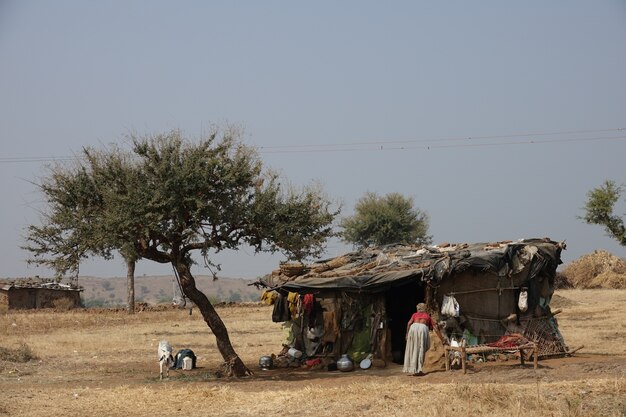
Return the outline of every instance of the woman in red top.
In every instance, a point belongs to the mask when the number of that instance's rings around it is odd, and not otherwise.
[[[424,375],[423,368],[425,354],[430,346],[429,330],[434,330],[444,345],[446,342],[437,325],[426,312],[426,306],[423,302],[416,306],[416,313],[413,314],[407,324],[406,345],[403,372],[413,375],[419,376]]]

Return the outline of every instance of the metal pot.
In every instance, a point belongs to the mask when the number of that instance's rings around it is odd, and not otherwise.
[[[343,354],[337,362],[337,368],[341,371],[347,372],[348,371],[352,371],[354,367],[353,361],[349,358],[348,354]]]
[[[268,355],[264,356],[261,356],[259,360],[259,365],[263,370],[267,370],[271,369],[273,365],[273,361],[271,356],[266,356]]]

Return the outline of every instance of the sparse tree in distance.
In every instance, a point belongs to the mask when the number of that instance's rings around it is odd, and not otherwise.
[[[413,200],[398,193],[390,193],[382,197],[373,192],[368,192],[356,203],[354,215],[343,219],[340,224],[343,230],[341,236],[343,240],[361,247],[366,247],[372,245],[383,245],[395,243],[424,245],[432,243],[432,238],[428,233],[429,222],[427,214],[414,206]]]
[[[607,235],[618,241],[620,245],[626,246],[626,229],[624,223],[624,219],[615,214],[614,215],[615,205],[622,195],[623,187],[610,180],[606,180],[602,185],[591,190],[587,194],[587,199],[584,210],[585,214],[582,218],[586,223],[604,226]]]
[[[257,251],[282,252],[290,259],[300,260],[321,254],[328,238],[333,235],[332,222],[337,213],[318,186],[309,186],[299,190],[283,185],[275,173],[264,170],[255,150],[240,143],[238,130],[229,129],[222,131],[215,130],[208,137],[192,142],[184,139],[179,131],[148,137],[131,137],[132,153],[125,153],[115,148],[99,152],[88,149],[84,151],[87,157],[77,170],[58,169],[64,176],[82,178],[68,190],[65,182],[57,182],[54,176],[48,179],[42,189],[46,196],[69,193],[90,197],[68,208],[58,202],[49,206],[51,211],[43,220],[43,226],[30,226],[28,240],[35,262],[49,261],[48,266],[54,266],[57,259],[70,257],[69,265],[89,255],[107,256],[112,249],[120,251],[125,258],[150,260],[161,263],[170,263],[176,270],[184,293],[199,309],[205,321],[215,335],[218,349],[225,361],[227,375],[244,376],[250,372],[233,349],[226,327],[204,293],[197,289],[192,271],[194,253],[199,253],[207,264],[211,264],[210,254],[226,249],[235,249],[247,244]],[[57,213],[75,212],[72,222],[57,224]],[[56,236],[45,232],[59,227],[64,234]],[[64,243],[66,236],[73,244]]]

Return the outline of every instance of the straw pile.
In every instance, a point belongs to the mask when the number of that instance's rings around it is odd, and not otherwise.
[[[567,265],[562,272],[565,276],[572,287],[581,289],[594,288],[621,289],[626,288],[626,260],[618,257],[607,251],[601,250],[597,250],[590,254],[583,256],[577,260]]]

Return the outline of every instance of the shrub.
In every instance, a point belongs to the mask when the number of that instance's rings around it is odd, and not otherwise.
[[[55,300],[54,300],[52,304],[55,309],[57,310],[66,311],[74,308],[75,307],[75,303],[72,299],[64,298],[60,298]]]
[[[573,286],[566,274],[565,274],[561,272],[557,272],[555,277],[554,284],[554,288],[557,289],[566,289],[573,288]]]
[[[0,360],[4,361],[24,363],[33,360],[37,359],[37,357],[28,345],[23,343],[14,349],[7,348],[0,346]]]

